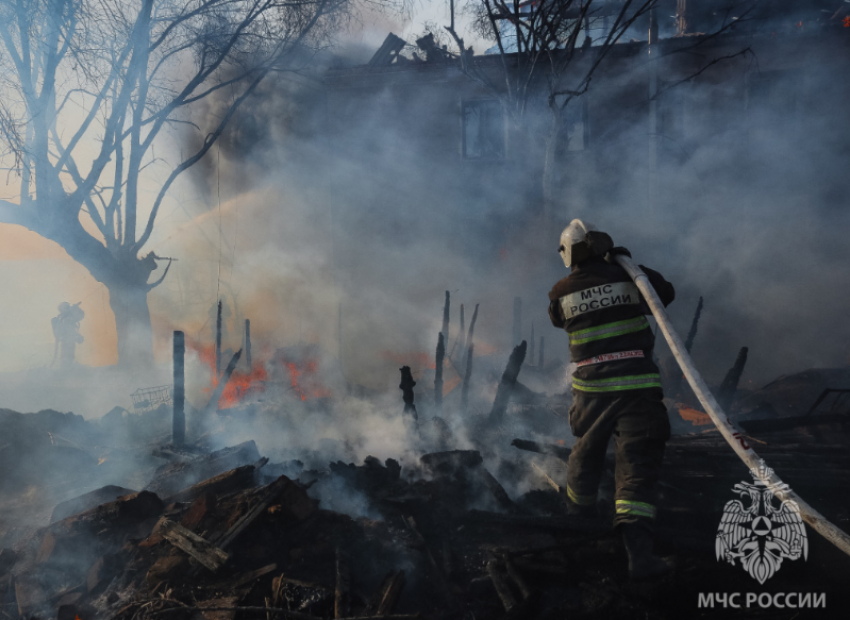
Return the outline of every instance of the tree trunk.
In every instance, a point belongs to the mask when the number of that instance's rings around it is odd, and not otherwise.
[[[121,283],[105,283],[110,295],[110,305],[115,315],[119,364],[123,366],[136,365],[153,366],[153,343],[151,319],[147,300],[148,290],[146,284]]]

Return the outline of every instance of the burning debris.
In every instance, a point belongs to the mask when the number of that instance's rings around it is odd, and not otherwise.
[[[521,617],[618,617],[650,614],[654,617],[675,617],[675,605],[699,591],[705,571],[733,588],[735,574],[724,575],[703,553],[713,545],[714,498],[728,486],[725,477],[706,479],[721,457],[737,475],[732,456],[714,439],[693,436],[671,442],[661,488],[671,512],[660,527],[661,546],[676,549],[685,568],[657,585],[630,584],[626,576],[625,559],[606,519],[563,517],[557,491],[538,489],[512,498],[474,449],[427,454],[410,467],[369,457],[363,465],[331,463],[328,472],[298,470],[298,465],[272,465],[262,458],[188,485],[199,474],[258,457],[252,444],[189,458],[190,450],[159,470],[145,491],[128,493],[90,508],[91,501],[109,498],[125,489],[105,488],[54,510],[55,521],[0,553],[0,596],[7,615],[120,620],[167,617],[236,617],[275,616],[298,619],[388,617],[402,618]],[[324,509],[311,493],[313,486],[334,478],[363,495],[377,518],[355,518]],[[798,486],[827,489],[814,470],[793,466],[790,455],[766,449]],[[516,439],[514,446],[557,460],[568,458],[568,449]],[[820,590],[838,582],[813,564],[795,588],[817,583]],[[835,451],[827,457],[835,471],[850,472],[846,454]],[[686,490],[694,475],[705,481],[698,490]],[[812,553],[829,553],[815,538]],[[192,471],[196,476],[177,478],[175,471]],[[846,516],[848,506],[834,507]],[[286,467],[292,476],[278,475]],[[71,507],[85,509],[69,515]]]

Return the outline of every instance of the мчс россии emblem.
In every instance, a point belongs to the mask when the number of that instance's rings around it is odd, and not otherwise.
[[[739,558],[742,567],[761,584],[774,575],[784,559],[797,560],[802,556],[806,560],[808,552],[807,536],[797,503],[791,499],[780,500],[774,495],[789,489],[787,484],[769,486],[762,481],[771,476],[773,472],[761,459],[759,471],[751,470],[754,484],[744,482],[736,484],[733,489],[740,494],[744,501],[736,499],[726,503],[717,534],[715,548],[718,561],[725,560],[734,565]]]

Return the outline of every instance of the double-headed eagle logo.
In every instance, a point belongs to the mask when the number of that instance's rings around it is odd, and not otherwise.
[[[736,499],[726,503],[717,534],[715,546],[717,561],[725,560],[734,565],[739,558],[742,567],[761,584],[774,575],[784,559],[796,560],[802,557],[807,560],[808,544],[805,528],[796,502],[789,499],[779,501],[778,507],[774,506],[775,494],[782,494],[790,488],[784,483],[767,485],[764,481],[772,477],[773,471],[761,460],[758,470],[751,469],[754,484],[744,482],[736,484],[733,489],[743,498],[749,498],[749,505],[745,507],[744,502]]]

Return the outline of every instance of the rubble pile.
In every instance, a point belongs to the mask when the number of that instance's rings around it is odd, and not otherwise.
[[[628,582],[623,548],[611,527],[609,515],[594,519],[564,516],[558,491],[534,489],[513,499],[487,467],[479,451],[462,450],[425,454],[415,468],[369,457],[360,465],[332,462],[327,471],[303,470],[298,462],[270,465],[251,442],[206,455],[193,448],[162,448],[171,457],[143,490],[91,505],[126,489],[108,487],[56,507],[53,522],[0,553],[0,610],[9,617],[93,620],[284,618],[534,618],[680,617],[676,609],[692,609],[705,579],[715,588],[739,588],[746,575],[716,562],[713,551],[718,506],[742,472],[727,462],[719,443],[709,435],[673,439],[661,486],[665,511],[659,521],[659,550],[677,553],[681,567],[669,578],[646,584]],[[800,570],[791,565],[776,577],[773,586],[803,590],[840,585],[833,567],[846,565],[846,559],[813,536],[811,555],[819,559]],[[350,516],[326,509],[311,494],[311,488],[329,483],[366,497],[372,518]],[[515,468],[532,455],[540,472],[567,457],[569,449],[519,440]],[[815,454],[796,466],[799,484],[814,481]],[[848,519],[847,503],[833,501],[829,517]],[[835,451],[828,455],[831,465],[850,471],[846,456]],[[729,475],[711,476],[718,463],[731,465]],[[512,475],[509,466],[497,470],[498,475]]]

